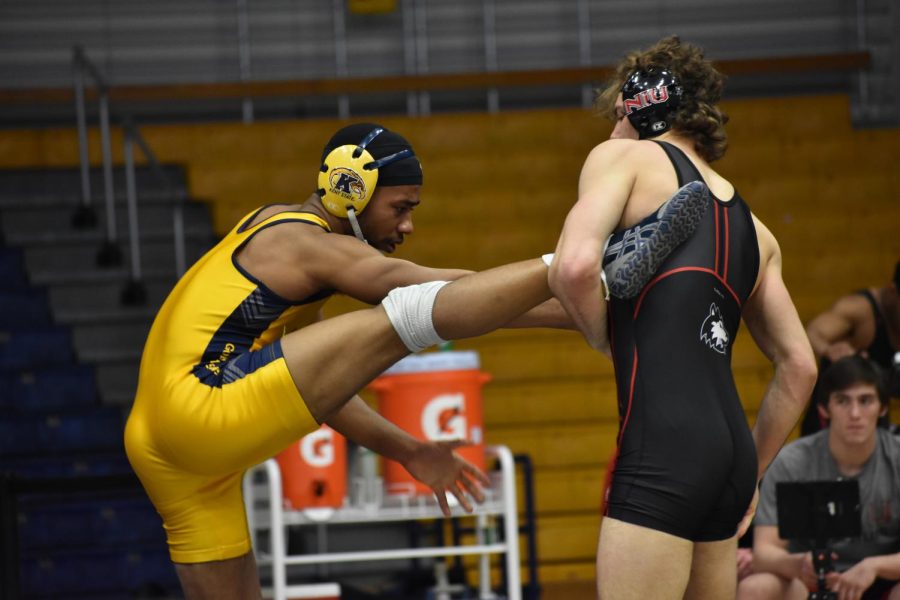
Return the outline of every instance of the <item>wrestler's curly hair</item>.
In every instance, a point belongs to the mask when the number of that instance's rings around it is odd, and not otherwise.
[[[615,102],[625,81],[636,69],[645,70],[652,67],[669,69],[680,82],[684,91],[679,108],[673,113],[672,129],[693,139],[698,153],[709,163],[723,157],[727,147],[727,138],[724,127],[729,118],[716,105],[722,94],[725,78],[704,55],[702,49],[692,44],[683,42],[676,36],[670,36],[662,39],[649,48],[628,53],[616,69],[612,79],[598,93],[594,106],[600,114],[612,120],[616,121]]]

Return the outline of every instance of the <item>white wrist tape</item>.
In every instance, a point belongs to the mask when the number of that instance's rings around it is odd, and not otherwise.
[[[437,333],[433,325],[432,314],[434,304],[437,294],[441,288],[450,282],[444,281],[434,281],[421,284],[393,289],[383,300],[382,304],[390,321],[398,335],[409,350],[414,353],[434,345],[446,342]]]
[[[549,254],[545,254],[541,257],[544,263],[549,267],[550,267],[554,257],[554,253],[547,253]]]
[[[601,266],[600,273],[600,277],[602,289],[604,294],[605,300],[610,300],[610,294],[609,287],[607,281],[607,277],[604,269]]]

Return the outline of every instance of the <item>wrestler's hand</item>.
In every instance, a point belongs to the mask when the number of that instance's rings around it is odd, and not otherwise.
[[[736,557],[737,561],[737,570],[738,582],[753,573],[752,561],[753,557],[751,548],[738,548]]]
[[[750,505],[738,526],[737,533],[737,538],[741,538],[749,528],[756,511],[759,498],[759,487],[757,483]]]
[[[859,600],[864,592],[875,582],[877,575],[876,567],[870,557],[861,561],[843,573],[833,572],[825,576],[829,589],[837,594],[838,600]]]
[[[453,451],[467,442],[455,440],[453,441],[422,442],[404,466],[414,477],[432,489],[443,514],[448,517],[452,515],[446,498],[446,492],[452,493],[468,513],[473,511],[473,507],[468,495],[480,503],[484,501],[482,486],[490,486],[490,480],[482,471]]]
[[[823,354],[829,361],[833,363],[845,357],[857,354],[857,349],[848,342],[844,341],[840,341],[829,345],[825,350]],[[867,354],[864,350],[858,353],[867,358]]]

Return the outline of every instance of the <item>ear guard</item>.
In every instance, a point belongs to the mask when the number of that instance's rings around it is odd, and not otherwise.
[[[385,129],[376,127],[357,145],[345,145],[337,147],[327,155],[320,168],[318,179],[318,192],[327,211],[340,218],[349,218],[351,214],[358,214],[363,211],[373,196],[378,179],[378,169],[388,164],[413,156],[412,150],[406,149],[376,160],[365,147]]]
[[[652,67],[645,70],[637,70],[628,77],[621,88],[625,114],[642,139],[653,138],[671,129],[671,116],[680,105],[684,91],[675,75],[666,69]]]

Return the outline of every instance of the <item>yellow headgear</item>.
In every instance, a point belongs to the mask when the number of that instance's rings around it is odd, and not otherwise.
[[[319,192],[324,206],[329,213],[341,218],[348,218],[348,214],[351,210],[357,214],[361,213],[371,199],[378,181],[378,168],[415,155],[408,148],[376,160],[365,147],[385,129],[379,127],[374,129],[357,145],[351,144],[340,146],[328,153],[321,166],[318,181]]]

